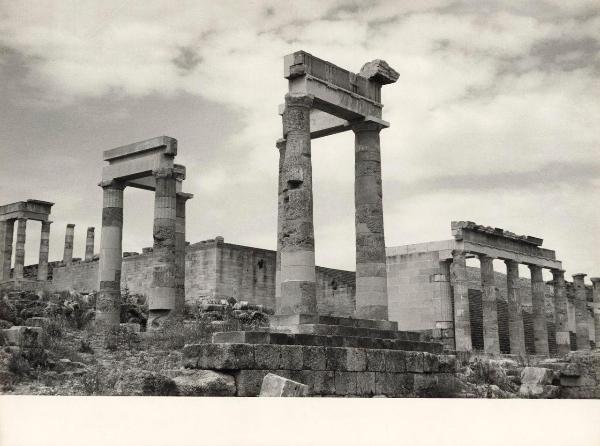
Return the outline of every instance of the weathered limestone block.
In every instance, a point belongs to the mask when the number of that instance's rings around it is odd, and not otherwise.
[[[260,394],[261,397],[302,397],[308,395],[308,386],[304,384],[270,373],[264,377]]]
[[[386,372],[386,351],[381,349],[366,349],[367,370],[375,372]]]
[[[264,344],[259,344],[254,346],[254,367],[261,369],[274,369],[297,370],[302,369],[303,363],[303,355],[302,346],[296,346]]]
[[[317,346],[302,346],[302,370],[326,370],[327,358],[325,347]]]
[[[251,369],[255,368],[254,351],[254,346],[249,344],[191,344],[184,346],[183,351],[184,359],[184,363],[187,368],[224,370]]]
[[[376,59],[363,65],[360,71],[359,75],[379,84],[384,85],[394,83],[397,81],[400,75],[397,71],[390,67],[386,61],[380,59]]]
[[[521,373],[521,386],[518,393],[522,396],[532,398],[556,398],[560,392],[560,387],[552,385],[554,375],[552,370],[547,368],[533,367],[525,367]]]
[[[209,370],[195,370],[187,371],[172,379],[177,386],[180,395],[185,396],[235,396],[236,392],[235,378],[230,375]]]
[[[407,352],[400,350],[383,350],[384,354],[385,372],[390,372],[401,373],[407,371]]]
[[[375,395],[384,395],[388,397],[399,397],[412,396],[414,391],[415,374],[411,373],[383,373],[375,372]]]
[[[326,359],[326,364],[327,370],[344,371],[365,371],[367,365],[366,354],[365,349],[349,348],[325,347]]]
[[[456,356],[452,355],[438,355],[438,368],[439,372],[450,373],[455,373],[457,368]]]
[[[406,353],[406,372],[424,373],[424,352],[417,352],[411,351]]]
[[[2,333],[7,344],[24,348],[33,348],[41,346],[42,328],[40,327],[14,326],[7,329],[3,329]]]

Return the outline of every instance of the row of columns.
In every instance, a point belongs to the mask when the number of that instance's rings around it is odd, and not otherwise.
[[[148,299],[149,310],[148,330],[156,330],[162,328],[166,323],[176,321],[183,317],[185,298],[184,286],[185,276],[185,203],[192,195],[177,193],[178,175],[173,168],[160,168],[153,172],[156,183],[154,204],[153,245],[153,259],[152,276]],[[96,323],[99,327],[118,325],[120,321],[123,209],[123,192],[126,184],[118,181],[102,182],[103,201],[98,293]]]
[[[10,280],[14,226],[17,221],[17,228],[15,248],[15,259],[13,275],[13,279],[23,279],[24,275],[25,251],[27,218],[18,218],[0,222],[0,281]],[[37,280],[46,281],[48,277],[49,248],[50,228],[52,221],[41,221],[41,227],[37,276]],[[67,224],[66,228],[63,258],[63,263],[66,265],[71,265],[73,256],[74,224]],[[86,243],[85,260],[89,261],[93,259],[94,241],[94,228],[90,227],[87,231]]]
[[[288,94],[285,98],[285,109],[283,115],[284,139],[277,142],[279,153],[277,264],[276,271],[276,314],[317,314],[312,178],[310,120],[310,112],[313,102],[312,96],[297,96]],[[355,217],[356,239],[356,317],[368,319],[388,320],[388,309],[385,244],[384,237],[382,195],[380,146],[379,132],[384,126],[372,121],[362,121],[351,126],[355,136]]]
[[[455,348],[459,351],[472,351],[471,329],[468,290],[468,282],[465,251],[454,250],[451,264],[447,268],[453,288],[454,304],[454,324]],[[484,352],[496,354],[500,353],[498,324],[497,300],[492,257],[479,254],[482,290]],[[519,285],[518,263],[513,260],[505,260],[507,271],[507,295],[510,350],[512,354],[526,354],[525,341]],[[545,306],[545,283],[542,276],[542,267],[538,265],[528,265],[531,275],[532,315],[535,350],[536,354],[549,355],[548,333]],[[563,270],[551,269],[553,277],[554,299],[554,319],[558,354],[568,353],[570,349],[570,340],[567,308],[568,304]],[[576,297],[577,346],[579,350],[590,350],[587,318],[586,289],[583,280],[586,274],[575,274],[573,278]],[[597,345],[600,345],[600,278],[594,278],[594,313],[596,332],[595,337]]]

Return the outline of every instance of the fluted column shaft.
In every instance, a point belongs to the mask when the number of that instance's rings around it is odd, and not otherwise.
[[[564,270],[552,269],[553,278],[554,298],[554,317],[556,334],[557,352],[559,354],[567,354],[570,350],[570,339],[568,317],[568,304],[564,276]]]
[[[534,337],[535,351],[537,355],[549,355],[547,324],[545,313],[545,286],[542,274],[542,267],[535,265],[529,265],[531,276],[532,298],[533,325],[534,331]]]
[[[66,228],[64,245],[63,262],[66,265],[70,265],[72,262],[73,254],[74,232],[75,224],[67,224]]]
[[[91,261],[93,258],[94,252],[94,248],[95,228],[93,227],[88,227],[87,229],[86,238],[85,257],[85,261]]]
[[[447,349],[454,350],[456,349],[454,337],[454,316],[452,302],[452,292],[450,266],[450,261],[440,261],[440,270],[443,280],[438,283],[440,287],[440,311],[439,318],[436,322],[436,327],[447,333],[443,340]]]
[[[507,297],[508,305],[509,327],[510,353],[517,355],[526,355],[524,328],[522,316],[522,309],[519,282],[519,276],[518,263],[512,260],[505,260],[507,271]]]
[[[284,197],[285,181],[283,173],[283,169],[285,157],[286,139],[280,139],[275,143],[279,153],[278,189],[278,205],[277,228],[277,246],[276,261],[275,284],[275,310],[277,314],[281,313],[281,260],[281,252],[283,231],[282,231],[284,218]]]
[[[387,281],[383,213],[380,142],[380,131],[383,127],[379,124],[374,122],[361,122],[352,127],[355,134],[355,219],[356,241],[356,316],[360,318],[384,320],[388,319]]]
[[[22,279],[24,276],[25,248],[26,238],[26,230],[27,218],[17,218],[17,236],[15,250],[14,279]]]
[[[283,193],[283,218],[281,230],[281,296],[278,314],[317,314],[313,208],[310,120],[310,110],[313,98],[309,96],[295,96],[288,94],[285,99],[285,110],[283,115],[284,131],[286,143],[283,171],[284,188]]]
[[[584,280],[585,274],[576,274],[572,276],[573,278],[573,284],[575,293],[576,327],[577,349],[580,350],[590,350],[587,310],[587,295]]]
[[[596,348],[600,348],[600,277],[592,277],[591,279],[593,286],[593,305],[594,325],[595,331],[594,335],[595,343]]]
[[[0,222],[0,281],[10,280],[11,267],[14,227],[14,219]]]
[[[186,236],[186,202],[190,197],[186,195],[177,194],[176,205],[176,297],[175,310],[178,315],[183,315],[185,307],[185,280]]]
[[[51,221],[41,221],[41,231],[39,253],[38,269],[37,274],[37,279],[41,281],[46,281],[48,278],[48,265],[49,247],[50,229]]]
[[[468,291],[468,282],[465,252],[458,250],[452,251],[453,259],[450,269],[451,273],[451,282],[453,287],[454,305],[454,319],[455,341],[457,351],[472,351],[472,346]]]
[[[497,310],[496,291],[492,257],[485,255],[479,255],[482,291],[483,326],[484,348],[485,353],[498,354],[500,353],[499,343]]]
[[[120,311],[121,297],[120,288],[122,261],[122,238],[123,216],[123,193],[124,185],[116,182],[100,183],[103,188],[103,199],[102,222],[100,246],[98,295],[96,306],[96,324],[99,328],[117,326],[120,321]]]
[[[153,236],[154,240],[153,249],[153,263],[152,280],[149,292],[149,306],[148,329],[155,330],[163,328],[166,323],[173,322],[173,317],[177,315],[176,272],[177,268],[176,251],[176,220],[177,216],[176,201],[176,182],[175,173],[172,168],[162,168],[154,171],[156,183],[155,194]]]

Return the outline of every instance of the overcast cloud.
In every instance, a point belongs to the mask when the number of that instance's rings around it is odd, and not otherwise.
[[[283,55],[302,49],[357,73],[365,62],[381,57],[402,74],[397,84],[383,87],[384,117],[392,127],[382,132],[386,244],[390,246],[450,238],[450,220],[470,220],[544,238],[544,246],[556,250],[569,275],[580,271],[600,277],[600,220],[598,198],[600,183],[600,7],[597,1],[498,2],[410,1],[143,1],[0,1],[0,129],[1,203],[33,198],[54,201],[50,260],[61,258],[66,223],[76,223],[75,256],[83,256],[86,226],[100,227],[102,150],[163,134],[179,139],[178,162],[187,165],[188,177],[183,186],[196,197],[188,203],[187,239],[193,242],[221,235],[229,242],[274,249],[276,237],[277,140],[282,131],[277,109],[288,86],[282,76]],[[319,265],[354,269],[353,135],[345,134],[313,141],[316,249]],[[152,194],[126,190],[124,250],[137,251],[152,244]],[[40,224],[29,224],[26,263],[37,263]]]

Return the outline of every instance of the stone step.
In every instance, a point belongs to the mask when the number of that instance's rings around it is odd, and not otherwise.
[[[328,335],[337,336],[368,337],[386,339],[396,339],[416,341],[421,340],[419,332],[413,332],[356,327],[340,325],[314,324],[284,325],[275,326],[271,324],[271,330],[274,331],[287,333],[302,334]]]
[[[398,339],[385,339],[379,338],[346,336],[284,333],[264,330],[266,331],[244,331],[218,332],[213,334],[212,342],[216,344],[232,343],[291,345],[319,346],[334,347],[346,347],[414,351],[420,351],[432,353],[443,353],[443,345],[440,343]]]
[[[336,325],[346,326],[360,328],[367,328],[385,330],[391,330],[395,331],[399,328],[397,322],[393,321],[380,320],[360,319],[325,315],[311,314],[294,314],[290,315],[274,315],[269,317],[271,326],[281,326],[305,324]]]

